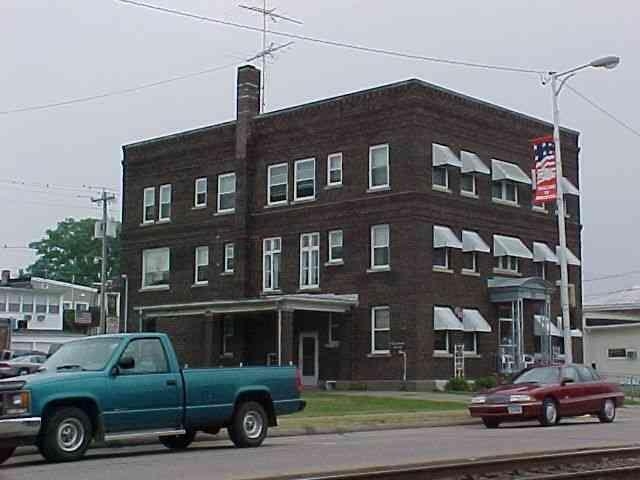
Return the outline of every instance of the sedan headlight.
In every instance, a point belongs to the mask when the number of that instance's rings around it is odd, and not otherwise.
[[[534,401],[535,399],[529,395],[521,394],[516,394],[514,395],[510,395],[510,402],[527,402]]]
[[[471,404],[484,404],[486,401],[486,396],[482,395],[480,396],[476,396],[472,397],[471,402]]]
[[[26,391],[19,392],[9,393],[4,396],[4,415],[19,415],[24,414],[29,412],[30,404],[30,393]]]

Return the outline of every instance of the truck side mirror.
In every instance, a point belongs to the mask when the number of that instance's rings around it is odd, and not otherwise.
[[[127,356],[122,356],[118,362],[117,366],[121,369],[126,370],[131,369],[135,367],[135,361],[133,357]]]

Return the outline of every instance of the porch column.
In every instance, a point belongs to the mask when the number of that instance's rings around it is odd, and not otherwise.
[[[294,334],[293,326],[294,312],[292,311],[286,311],[279,308],[276,313],[277,331],[277,339],[278,365],[288,365],[293,362]]]
[[[221,353],[221,326],[223,322],[223,315],[219,314],[210,314],[206,316],[204,333],[205,351],[205,359],[209,365],[218,365]]]

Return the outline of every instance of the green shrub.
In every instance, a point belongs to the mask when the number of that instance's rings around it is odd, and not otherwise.
[[[497,379],[493,376],[488,376],[482,377],[476,379],[474,383],[474,390],[479,391],[493,388],[497,386]]]
[[[456,377],[449,380],[445,386],[445,390],[450,391],[455,391],[466,392],[471,390],[470,385],[463,377]]]

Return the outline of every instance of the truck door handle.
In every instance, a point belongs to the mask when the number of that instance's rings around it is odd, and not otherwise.
[[[177,385],[177,381],[174,379],[170,379],[166,381],[166,385],[169,386],[175,386]]]

